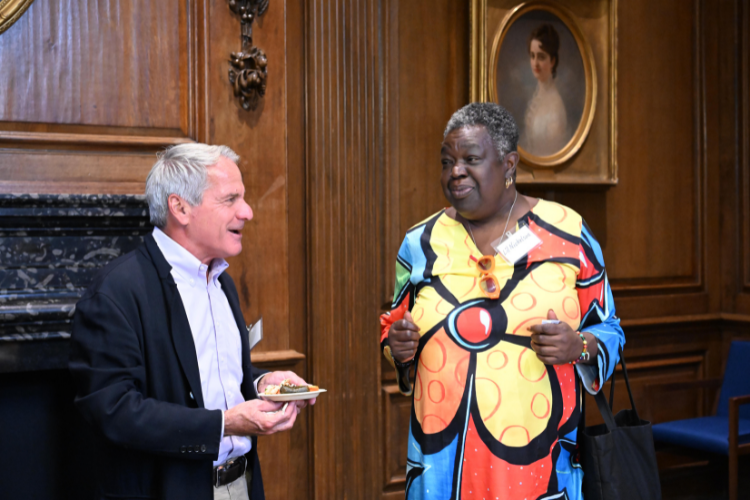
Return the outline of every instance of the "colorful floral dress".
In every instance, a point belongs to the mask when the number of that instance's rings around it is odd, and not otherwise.
[[[498,254],[494,272],[502,291],[498,300],[487,299],[478,287],[480,273],[475,263],[482,255],[462,225],[441,211],[408,231],[397,258],[395,292],[392,311],[381,316],[382,334],[381,341],[385,356],[393,363],[387,335],[392,323],[402,318],[408,308],[421,331],[413,389],[406,369],[398,368],[400,391],[413,397],[408,444],[406,499],[581,499],[582,472],[575,459],[580,396],[575,374],[576,368],[587,391],[594,393],[610,377],[619,359],[618,348],[625,340],[617,318],[600,247],[579,214],[561,205],[541,200],[518,221],[517,229],[525,224],[543,243],[511,266]],[[530,348],[530,326],[545,320],[549,309],[575,330],[590,332],[598,339],[598,359],[595,365],[544,365]]]

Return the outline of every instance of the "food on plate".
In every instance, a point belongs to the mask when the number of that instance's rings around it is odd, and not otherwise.
[[[264,390],[264,394],[267,395],[274,395],[279,394],[280,386],[278,385],[268,385]]]
[[[268,385],[264,390],[264,395],[287,394],[301,393],[308,392],[315,392],[319,390],[319,387],[314,385],[295,385],[288,379],[286,379],[278,385]]]
[[[318,390],[318,386],[304,385],[299,386],[286,381],[281,383],[280,390],[280,394],[289,394],[309,392],[313,392]]]

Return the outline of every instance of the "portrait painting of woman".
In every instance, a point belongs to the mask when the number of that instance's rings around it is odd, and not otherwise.
[[[559,50],[560,42],[558,33],[552,24],[545,23],[533,30],[529,39],[528,50],[531,68],[534,76],[537,80],[537,85],[533,95],[527,106],[524,121],[524,129],[525,135],[522,145],[527,150],[538,156],[546,156],[551,155],[562,149],[572,136],[572,132],[568,124],[565,106],[555,83],[555,79],[559,62]]]
[[[526,163],[541,163],[571,149],[590,118],[584,114],[588,111],[593,114],[593,107],[586,105],[592,94],[586,90],[592,86],[592,82],[587,80],[587,70],[580,38],[573,34],[578,31],[554,11],[538,9],[521,13],[504,25],[495,48],[494,86],[491,93],[495,101],[506,108],[517,119],[519,127],[519,152]]]

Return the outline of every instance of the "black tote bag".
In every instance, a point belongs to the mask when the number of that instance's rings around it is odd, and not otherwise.
[[[661,500],[661,490],[652,432],[651,423],[640,419],[632,395],[622,350],[620,348],[620,360],[632,408],[622,410],[613,416],[612,407],[614,396],[614,383],[611,384],[610,404],[600,390],[595,399],[605,423],[589,427],[585,427],[585,397],[583,402],[578,441],[580,449],[580,462],[584,472],[583,487],[583,500]]]

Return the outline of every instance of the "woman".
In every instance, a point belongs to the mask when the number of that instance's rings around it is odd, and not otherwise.
[[[533,31],[529,39],[528,47],[531,69],[537,81],[537,87],[527,107],[525,118],[525,130],[520,145],[534,156],[549,156],[563,149],[571,137],[568,128],[566,109],[556,86],[555,81],[559,59],[558,55],[560,43],[558,33],[551,24],[542,24]]]
[[[408,447],[406,498],[581,499],[582,472],[574,460],[579,413],[576,368],[586,389],[594,394],[611,375],[619,359],[618,348],[625,340],[617,319],[599,245],[579,215],[567,207],[518,194],[514,182],[519,155],[516,151],[518,135],[514,120],[504,108],[492,103],[473,103],[456,112],[447,124],[442,147],[442,188],[451,205],[409,230],[398,254],[393,310],[381,317],[383,353],[396,368],[401,392],[413,396]],[[416,363],[416,377],[412,391],[408,371]]]

